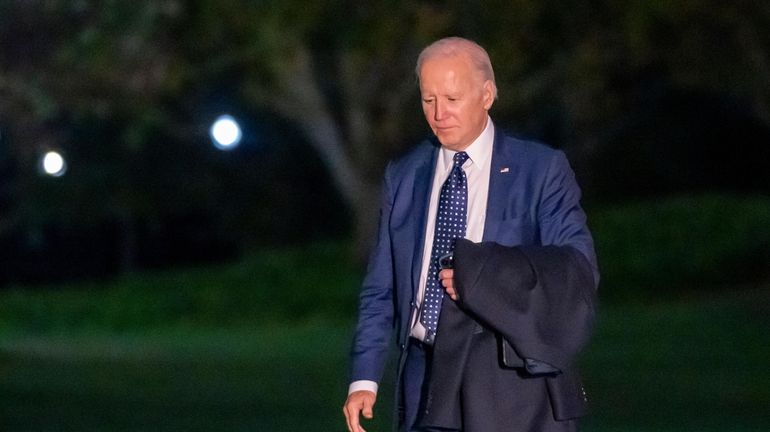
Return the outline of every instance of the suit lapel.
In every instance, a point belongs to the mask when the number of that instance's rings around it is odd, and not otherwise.
[[[439,146],[434,146],[430,154],[430,158],[425,158],[424,162],[416,168],[415,173],[414,189],[413,193],[416,219],[414,225],[415,234],[413,238],[418,239],[414,244],[414,248],[412,262],[412,298],[415,298],[419,284],[420,275],[422,266],[422,258],[425,245],[425,232],[428,214],[432,182],[434,176]]]
[[[506,197],[514,186],[514,182],[519,168],[514,159],[508,152],[504,142],[504,136],[502,130],[496,129],[490,171],[490,181],[488,195],[487,209],[483,237],[483,241],[494,241],[497,237],[500,225],[506,216],[505,212],[507,201]]]

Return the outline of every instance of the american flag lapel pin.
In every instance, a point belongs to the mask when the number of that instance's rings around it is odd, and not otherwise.
[[[505,168],[500,169],[500,173],[507,173],[509,172],[509,168],[507,167],[503,167]]]

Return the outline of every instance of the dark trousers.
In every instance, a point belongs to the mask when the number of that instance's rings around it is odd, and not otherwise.
[[[416,429],[419,414],[423,407],[423,396],[426,391],[429,371],[428,370],[432,348],[414,339],[410,338],[407,350],[407,356],[403,371],[401,387],[402,391],[402,400],[404,412],[403,421],[399,428],[400,431],[417,432],[423,430]]]
[[[556,421],[554,415],[545,377],[530,376],[520,368],[505,368],[500,366],[496,335],[488,330],[473,334],[465,369],[462,373],[462,379],[459,397],[461,402],[454,408],[463,410],[461,431],[480,432],[511,432],[515,431],[538,432],[576,432],[578,424],[577,419]],[[416,421],[419,426],[424,410],[423,399],[427,398],[427,388],[423,387]],[[456,431],[458,429],[419,428],[405,429],[410,432],[423,432]],[[435,371],[433,378],[437,377],[439,371]]]
[[[418,428],[420,418],[420,414],[424,409],[424,402],[423,398],[427,391],[427,386],[430,370],[429,366],[432,354],[432,347],[414,339],[410,338],[407,353],[407,358],[404,367],[401,384],[402,394],[402,401],[404,410],[403,423],[399,425],[399,431],[404,432],[441,432],[445,429],[422,428]]]

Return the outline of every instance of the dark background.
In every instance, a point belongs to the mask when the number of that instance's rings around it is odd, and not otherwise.
[[[0,5],[0,341],[0,426],[4,430],[343,430],[339,408],[345,395],[347,350],[355,315],[356,297],[377,217],[379,183],[387,160],[402,153],[430,133],[420,111],[414,64],[420,49],[437,38],[454,34],[476,40],[490,52],[500,93],[490,113],[497,126],[522,137],[540,140],[566,152],[578,177],[600,259],[602,318],[585,361],[587,386],[597,395],[590,430],[765,430],[770,422],[762,407],[770,403],[770,380],[761,359],[768,357],[770,241],[770,4],[758,1],[603,2],[599,1],[386,1],[373,4],[348,1],[181,1],[1,0]],[[244,138],[234,149],[220,150],[211,143],[209,127],[223,113],[238,119]],[[40,159],[47,151],[59,151],[69,164],[58,178],[40,172]],[[390,402],[387,383],[382,396],[375,430],[385,430]]]

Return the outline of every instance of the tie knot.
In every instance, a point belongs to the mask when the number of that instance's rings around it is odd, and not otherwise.
[[[462,167],[462,166],[469,157],[467,153],[465,152],[459,152],[454,155],[453,160],[454,158],[454,166],[457,167]]]

